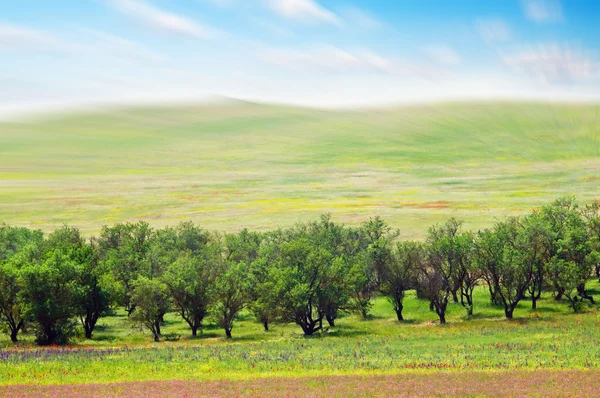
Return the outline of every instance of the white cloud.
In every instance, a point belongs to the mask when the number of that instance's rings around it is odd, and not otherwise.
[[[313,0],[268,0],[268,4],[270,8],[282,16],[287,18],[305,22],[321,22],[333,24],[338,26],[342,24],[341,20],[337,15],[323,7]]]
[[[511,30],[504,20],[497,18],[486,18],[477,20],[475,24],[475,30],[479,35],[486,43],[501,42],[510,40],[512,36]]]
[[[144,2],[141,0],[110,0],[113,5],[122,12],[132,17],[153,28],[161,31],[190,37],[203,39],[212,37],[216,33],[211,29],[206,27],[184,16],[164,11]]]
[[[561,4],[558,0],[523,0],[523,5],[526,17],[530,20],[537,23],[546,23],[559,22],[563,21],[563,16]]]
[[[139,61],[157,63],[163,63],[169,61],[167,57],[137,42],[112,34],[90,29],[83,29],[83,32],[93,38],[96,42],[93,47],[96,50],[130,61]]]
[[[351,53],[333,46],[322,46],[306,50],[276,49],[272,49],[265,51],[260,54],[260,58],[269,63],[296,71],[323,72],[331,71],[340,72],[376,71],[385,72],[392,70],[392,63],[387,59],[372,53],[365,52],[361,53]]]
[[[379,20],[372,15],[356,7],[351,6],[347,7],[341,12],[346,22],[347,20],[349,24],[353,26],[357,26],[364,29],[376,29],[381,28],[384,24]]]
[[[260,53],[259,58],[268,63],[299,73],[319,74],[328,73],[333,73],[337,75],[350,74],[376,74],[392,76],[401,76],[429,80],[435,80],[446,74],[444,70],[432,64],[404,59],[393,59],[365,50],[348,51],[332,46],[320,46],[303,50],[281,49],[269,49]]]
[[[61,40],[46,32],[26,27],[8,24],[0,24],[0,49],[5,48],[14,50],[25,51],[63,52],[69,52],[73,49],[71,45]]]
[[[502,52],[500,55],[503,62],[516,71],[527,75],[540,82],[552,84],[595,82],[600,80],[600,61],[596,53],[572,47],[568,45],[560,45],[556,43],[525,47],[513,52]]]
[[[447,46],[433,46],[433,47],[424,48],[423,52],[431,61],[438,65],[443,66],[455,66],[459,65],[462,61],[462,59],[458,53],[457,53],[451,48]]]

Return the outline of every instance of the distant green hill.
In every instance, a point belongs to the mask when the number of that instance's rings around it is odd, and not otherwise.
[[[563,195],[576,195],[582,203],[600,199],[600,106],[532,103],[453,103],[362,111],[330,111],[234,102],[217,105],[131,108],[65,115],[25,123],[0,124],[0,221],[47,229],[63,223],[79,226],[85,233],[96,233],[102,225],[128,220],[144,219],[158,226],[191,219],[210,229],[235,230],[245,227],[264,230],[316,217],[321,212],[332,212],[334,219],[355,224],[373,215],[382,215],[406,237],[421,236],[430,224],[452,216],[464,219],[471,228],[489,225],[498,217],[521,212]]]

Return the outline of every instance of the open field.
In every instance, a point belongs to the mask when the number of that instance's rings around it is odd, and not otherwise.
[[[332,212],[334,220],[353,225],[377,214],[402,231],[402,239],[421,238],[431,224],[453,217],[465,220],[465,229],[478,229],[510,214],[521,214],[564,195],[576,195],[580,204],[600,199],[600,105],[517,104],[513,103],[455,104],[366,111],[329,111],[235,103],[174,108],[135,108],[65,116],[24,123],[0,124],[0,221],[49,231],[66,222],[89,234],[97,233],[101,225],[143,219],[158,227],[191,219],[207,230],[234,231],[244,228],[266,230],[316,218],[319,213]],[[72,346],[35,347],[33,330],[25,330],[16,346],[0,332],[0,396],[285,396],[403,396],[460,395],[591,396],[600,391],[600,305],[586,305],[583,313],[573,314],[565,300],[557,301],[546,291],[534,311],[529,300],[520,301],[513,320],[505,320],[503,308],[491,305],[487,288],[479,285],[474,294],[474,316],[468,320],[463,306],[451,302],[446,313],[448,324],[440,326],[428,303],[409,291],[404,302],[405,322],[398,322],[390,302],[378,296],[367,320],[344,313],[333,326],[311,337],[304,337],[298,325],[274,323],[267,333],[246,309],[235,320],[232,340],[209,318],[200,336],[192,337],[186,323],[174,312],[165,315],[162,343],[153,343],[151,335],[135,327],[122,308],[99,320],[91,341],[79,337]],[[587,282],[588,293],[600,299],[600,283],[595,279]]]
[[[490,306],[488,292],[481,287],[476,290],[475,319],[467,320],[460,304],[450,304],[448,312],[449,325],[441,326],[434,324],[435,314],[429,311],[427,302],[416,299],[412,291],[406,300],[405,323],[396,322],[390,304],[383,298],[377,299],[370,320],[364,321],[353,315],[342,317],[335,326],[321,335],[308,338],[301,336],[301,330],[296,325],[275,325],[268,333],[246,313],[241,314],[234,328],[232,341],[227,342],[218,326],[209,324],[201,336],[192,339],[184,323],[174,314],[168,314],[163,333],[181,335],[179,342],[150,343],[151,337],[133,328],[124,313],[102,319],[93,339],[80,346],[32,348],[32,336],[25,336],[19,348],[14,348],[4,335],[0,343],[7,348],[0,352],[0,385],[32,385],[22,390],[37,394],[53,392],[33,385],[66,385],[88,383],[142,382],[164,381],[163,388],[196,389],[199,381],[210,381],[208,389],[223,383],[233,390],[260,395],[277,395],[271,388],[277,381],[251,380],[276,378],[302,396],[309,394],[328,396],[320,387],[329,377],[347,376],[356,383],[364,377],[375,377],[373,385],[366,383],[364,393],[386,380],[396,380],[399,393],[409,394],[429,379],[434,383],[425,389],[440,387],[440,394],[458,394],[464,386],[480,386],[479,394],[506,395],[503,389],[491,390],[486,380],[520,380],[527,392],[537,377],[544,381],[542,387],[550,389],[568,384],[575,396],[600,385],[597,372],[600,367],[600,353],[597,344],[600,339],[600,312],[597,306],[589,307],[585,314],[572,314],[564,302],[555,302],[548,294],[541,300],[536,311],[531,310],[529,301],[520,302],[513,321],[503,320],[502,309]],[[83,391],[116,394],[121,387],[136,397],[144,384],[122,384],[110,386],[87,387]],[[590,293],[600,294],[600,283],[590,280]],[[169,380],[188,380],[178,387]],[[10,395],[21,386],[3,390]],[[584,383],[588,389],[580,390],[577,383]],[[537,395],[550,395],[539,389]],[[575,383],[565,383],[570,376]]]
[[[86,233],[97,233],[101,225],[144,218],[156,227],[190,219],[209,229],[236,231],[243,227],[264,230],[314,218],[318,213],[331,212],[334,219],[352,224],[378,214],[401,230],[404,238],[421,237],[429,225],[452,216],[465,220],[467,229],[490,225],[496,217],[520,213],[564,195],[576,195],[582,204],[600,198],[600,106],[516,103],[446,104],[382,110],[356,111],[328,111],[239,103],[172,108],[137,108],[64,116],[25,123],[0,124],[0,221],[49,230],[64,223],[79,227]]]
[[[152,397],[175,396],[213,397],[217,396],[230,397],[254,396],[269,397],[389,397],[478,396],[506,397],[514,395],[517,387],[519,396],[554,397],[585,397],[597,395],[600,375],[599,370],[575,371],[543,371],[502,371],[457,373],[441,372],[434,375],[423,373],[408,373],[396,375],[358,376],[339,376],[283,379],[277,378],[250,380],[222,381],[169,381],[97,384],[53,386],[12,386],[0,391],[0,396],[21,397],[29,396],[57,398],[67,396],[90,397]]]

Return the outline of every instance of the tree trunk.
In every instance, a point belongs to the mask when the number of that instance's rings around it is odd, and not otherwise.
[[[594,300],[593,296],[589,295],[588,294],[585,288],[585,284],[581,284],[577,286],[577,290],[582,299],[586,299],[590,301],[591,304],[595,304],[595,300]]]
[[[160,342],[160,338],[159,334],[155,333],[154,334],[154,342]]]
[[[300,325],[303,331],[305,336],[311,336],[317,331],[322,329],[322,318],[317,319],[319,320],[311,321],[302,321],[302,320],[295,322],[299,325]]]
[[[564,288],[560,287],[557,286],[556,289],[557,291],[555,296],[555,300],[557,301],[561,300],[564,294]]]
[[[537,300],[538,298],[534,295],[532,295],[532,309],[537,309]]]
[[[514,309],[516,307],[510,306],[505,306],[505,315],[507,319],[513,319],[513,315]]]
[[[161,335],[160,322],[160,320],[156,320],[154,324],[155,332],[156,335],[159,336]]]
[[[268,320],[263,320],[262,324],[263,322],[264,331],[267,332],[269,331],[269,324]]]
[[[445,313],[447,306],[447,299],[446,299],[441,303],[437,303],[439,304],[435,305],[435,310],[439,318],[440,322],[440,324],[445,324],[446,322]]]
[[[404,319],[402,313],[403,309],[403,305],[402,304],[398,304],[395,310],[397,317],[398,321],[403,321]]]
[[[457,293],[458,289],[454,290],[451,291],[451,292],[454,303],[458,303],[459,301],[459,299]]]
[[[197,335],[197,331],[198,327],[195,325],[193,325],[191,326],[192,336],[196,337]]]
[[[13,343],[17,343],[18,341],[17,334],[18,336],[18,329],[12,329],[10,333],[10,338]]]
[[[18,335],[19,331],[23,328],[24,324],[22,320],[17,323],[15,321],[13,317],[9,317],[8,320],[10,331],[10,338],[13,343],[17,343],[18,341]]]
[[[446,322],[445,313],[441,312],[443,313],[438,313],[439,318],[440,322],[440,324],[445,324]]]
[[[330,327],[335,327],[335,318],[330,315],[326,315],[326,319]]]
[[[361,315],[363,320],[367,320],[368,318],[368,314],[366,308],[362,308],[361,311]]]
[[[227,338],[229,339],[232,338],[231,329],[229,328],[225,328],[226,339]]]
[[[124,307],[126,308],[127,315],[129,318],[135,309],[135,306],[132,304],[128,304]]]

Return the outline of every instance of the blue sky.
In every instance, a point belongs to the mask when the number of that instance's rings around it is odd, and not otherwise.
[[[465,98],[536,98],[566,100],[598,99],[600,95],[600,2],[595,0],[463,0],[445,1],[423,0],[127,0],[0,0],[0,111],[47,107],[60,107],[99,102],[122,103],[192,100],[217,95],[253,100],[320,106],[370,105]]]

